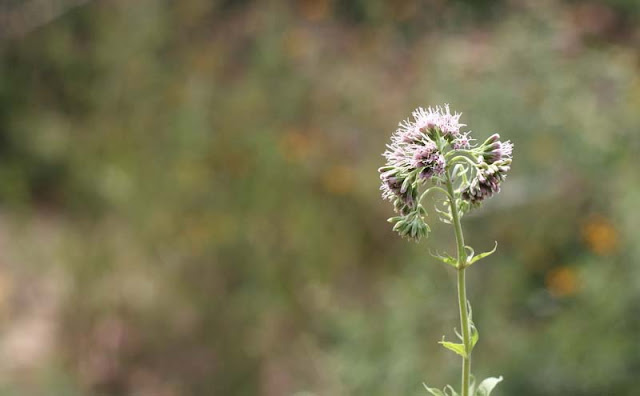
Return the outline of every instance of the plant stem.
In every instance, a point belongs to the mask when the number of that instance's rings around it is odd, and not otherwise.
[[[466,354],[463,358],[462,366],[461,393],[462,396],[469,396],[470,375],[471,353],[471,342],[469,320],[467,308],[465,273],[466,253],[463,233],[456,203],[451,175],[448,169],[446,175],[447,175],[446,186],[449,194],[450,206],[457,244],[457,269],[458,291],[458,300],[463,342]]]

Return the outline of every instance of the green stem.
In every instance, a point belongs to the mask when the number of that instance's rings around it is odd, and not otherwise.
[[[471,353],[471,341],[469,321],[467,306],[465,274],[466,253],[463,233],[456,203],[451,175],[448,169],[447,174],[446,186],[449,193],[450,206],[452,217],[452,222],[454,226],[456,238],[458,255],[457,260],[458,299],[460,318],[462,330],[463,343],[467,357],[463,357],[462,368],[461,391],[461,396],[469,396],[470,375]]]
[[[442,192],[446,195],[448,196],[448,192],[445,190],[437,186],[433,186],[424,191],[418,200],[419,204],[430,192],[434,191],[438,191]]]

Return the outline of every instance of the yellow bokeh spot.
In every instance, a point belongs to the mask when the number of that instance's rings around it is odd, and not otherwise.
[[[347,166],[341,165],[330,167],[323,175],[323,183],[326,190],[331,193],[336,194],[345,194],[352,190],[354,179],[353,170]]]
[[[545,285],[551,294],[557,297],[562,297],[575,294],[578,288],[579,284],[578,278],[575,269],[568,267],[560,267],[550,271],[545,278]]]
[[[616,250],[618,243],[618,233],[609,220],[601,216],[594,216],[582,227],[582,236],[589,249],[594,253],[601,255],[607,255],[612,253]]]
[[[280,142],[280,149],[284,158],[291,162],[298,162],[304,160],[310,154],[312,142],[308,135],[296,130],[290,130],[281,137]]]

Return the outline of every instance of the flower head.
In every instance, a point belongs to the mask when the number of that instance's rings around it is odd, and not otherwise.
[[[452,145],[455,150],[468,149],[470,149],[473,139],[469,136],[469,132],[465,133],[460,133],[458,137],[453,140]]]
[[[502,142],[498,140],[485,147],[483,154],[484,159],[489,163],[494,163],[503,159],[509,159],[512,157],[513,145],[510,141]],[[500,136],[496,134],[499,137]]]
[[[478,158],[478,163],[475,176],[462,192],[462,198],[473,206],[479,205],[483,200],[492,196],[500,191],[500,185],[504,181],[509,170],[512,159],[513,145],[510,141],[502,142],[499,134],[493,134],[480,147],[481,152]]]
[[[466,188],[462,192],[462,198],[475,206],[485,199],[490,197],[500,191],[500,185],[506,176],[506,172],[502,172],[497,166],[490,166],[485,169],[479,170],[477,175]]]
[[[382,182],[380,189],[381,189],[383,198],[389,200],[396,206],[396,210],[400,212],[406,212],[415,209],[417,189],[412,188],[408,178],[399,173],[397,169],[393,169],[388,171],[381,173],[380,177]]]
[[[461,127],[466,126],[465,124],[460,124],[459,119],[462,113],[451,113],[448,103],[443,106],[445,107],[436,106],[435,108],[429,107],[425,109],[421,107],[415,110],[412,114],[415,120],[415,125],[420,131],[425,132],[437,128],[442,135],[443,136],[451,136],[455,138],[459,136]]]
[[[510,141],[502,142],[498,134],[493,135],[480,145],[474,145],[469,132],[460,132],[465,125],[460,123],[460,113],[452,113],[448,105],[424,108],[420,107],[412,112],[412,118],[400,122],[385,152],[386,166],[379,168],[383,198],[393,203],[394,210],[400,215],[389,220],[394,223],[394,230],[406,237],[417,240],[429,232],[429,227],[424,221],[426,211],[420,201],[419,191],[422,185],[429,183],[437,184],[450,183],[454,190],[453,196],[441,188],[436,188],[445,192],[448,213],[440,211],[445,217],[452,218],[451,208],[456,201],[461,213],[472,207],[478,206],[483,200],[500,191],[500,186],[510,168],[513,146]]]

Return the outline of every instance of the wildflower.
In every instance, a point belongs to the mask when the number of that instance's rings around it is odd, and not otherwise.
[[[485,199],[500,191],[500,186],[510,168],[513,146],[510,141],[502,142],[498,134],[493,135],[480,145],[474,145],[470,133],[460,131],[465,124],[460,123],[461,113],[451,112],[448,105],[423,108],[421,106],[412,112],[412,118],[400,122],[385,152],[386,166],[379,169],[381,182],[382,197],[392,203],[396,212],[402,216],[392,218],[395,223],[394,229],[402,235],[414,239],[418,239],[429,231],[424,220],[426,213],[420,204],[419,191],[421,186],[428,183],[441,184],[446,181],[455,183],[457,196],[451,198],[459,201],[458,207],[463,212],[478,205]],[[451,218],[451,206],[445,206],[449,213],[444,216]],[[456,164],[454,174],[446,172],[453,169]]]
[[[500,183],[505,179],[505,174],[500,172],[494,167],[478,171],[477,175],[462,193],[462,198],[472,204],[476,204],[500,191]]]
[[[480,147],[481,154],[478,157],[478,163],[475,176],[467,186],[462,191],[462,199],[468,202],[473,206],[476,206],[485,199],[492,196],[500,191],[500,184],[505,180],[507,172],[509,171],[512,158],[513,145],[510,141],[502,142],[499,134],[492,134]]]
[[[392,202],[396,199],[395,198],[401,194],[401,187],[404,180],[397,175],[397,170],[393,169],[392,170],[382,173],[380,177],[382,184],[380,188],[382,190],[382,194],[383,198]]]
[[[471,144],[472,140],[475,140],[469,137],[469,133],[461,133],[457,138],[453,140],[452,145],[455,150],[467,149],[471,148]]]
[[[421,107],[415,110],[412,114],[415,120],[415,124],[418,130],[425,132],[437,128],[443,137],[451,136],[455,138],[460,135],[460,128],[467,125],[458,123],[461,113],[451,114],[448,103],[444,107],[436,106],[435,108],[429,107],[425,109]]]
[[[422,146],[416,147],[413,151],[413,158],[412,167],[421,169],[419,175],[420,178],[424,180],[428,180],[433,176],[437,174],[439,175],[444,172],[445,164],[445,160],[442,154],[437,150],[436,146],[433,142],[429,142]]]
[[[397,212],[405,213],[414,209],[416,202],[417,194],[417,190],[412,187],[409,178],[400,174],[397,169],[392,169],[385,172],[381,173],[380,177],[382,182],[380,189],[382,193],[383,198],[393,202]]]
[[[503,142],[499,141],[496,141],[487,146],[483,154],[484,159],[489,163],[493,163],[498,161],[504,158],[511,158],[512,155],[513,145],[510,141]]]
[[[502,381],[502,377],[489,377],[476,385],[470,381],[470,361],[473,348],[478,339],[478,331],[472,319],[470,302],[466,299],[465,269],[480,260],[494,253],[496,249],[477,254],[472,247],[465,245],[462,231],[461,218],[469,210],[479,205],[482,201],[498,192],[510,168],[513,146],[510,141],[502,142],[498,134],[493,135],[480,145],[474,145],[469,132],[461,132],[460,113],[451,113],[449,105],[424,108],[420,107],[412,112],[412,118],[402,121],[391,138],[391,143],[383,154],[387,164],[379,169],[381,184],[382,197],[391,202],[397,215],[388,219],[394,229],[401,237],[416,241],[428,235],[430,228],[425,221],[427,211],[420,201],[431,192],[445,195],[436,210],[442,221],[454,225],[458,252],[457,259],[449,255],[431,254],[445,264],[456,267],[458,275],[458,297],[462,334],[458,333],[461,343],[449,342],[443,339],[440,343],[446,348],[463,357],[461,396],[480,395],[489,396],[493,388]],[[458,394],[449,384],[442,390],[428,387],[425,383],[426,390],[434,396]],[[553,280],[554,284],[572,285],[566,282],[567,276]],[[429,183],[433,184],[420,192],[421,187]],[[571,288],[565,287],[565,292]]]
[[[409,120],[405,120],[399,123],[399,127],[396,132],[392,137],[392,141],[396,143],[415,143],[420,141],[423,136],[419,126],[415,123]]]

